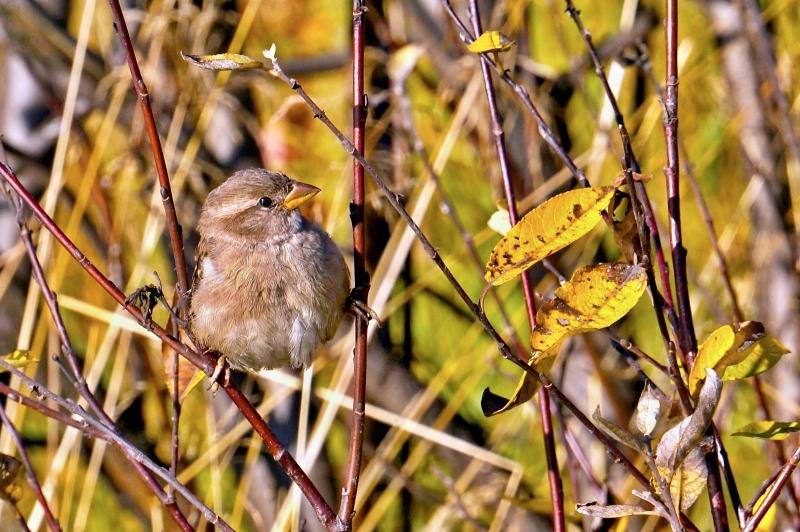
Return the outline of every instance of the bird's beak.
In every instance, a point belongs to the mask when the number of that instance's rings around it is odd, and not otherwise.
[[[300,182],[294,182],[291,190],[285,198],[283,202],[283,207],[288,210],[296,209],[308,200],[320,192],[320,189],[314,186]]]

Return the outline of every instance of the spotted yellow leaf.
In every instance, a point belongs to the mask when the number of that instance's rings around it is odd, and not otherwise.
[[[620,319],[636,305],[646,286],[646,272],[642,266],[620,263],[589,265],[576,271],[568,282],[556,289],[554,298],[541,306],[537,313],[537,324],[531,335],[530,344],[535,352],[536,362],[556,354],[558,343],[569,335],[602,328],[609,326]]]
[[[614,192],[614,187],[574,189],[552,197],[524,216],[496,245],[492,251],[486,266],[485,279],[493,285],[500,285],[512,279],[537,262],[572,243],[590,231],[601,220],[601,212],[607,208]]]
[[[469,51],[475,53],[500,52],[508,51],[516,43],[498,31],[485,31],[480,36],[467,46]]]

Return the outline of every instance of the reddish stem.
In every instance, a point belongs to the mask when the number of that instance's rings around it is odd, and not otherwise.
[[[355,506],[360,473],[364,437],[368,320],[356,313],[355,320],[355,334],[352,419],[347,468],[338,518],[340,529],[350,530],[355,512]],[[353,0],[352,18],[353,76],[353,144],[359,152],[363,153],[365,144],[365,127],[368,108],[364,86],[364,21],[366,9],[364,0]],[[364,168],[359,164],[353,163],[353,199],[350,216],[353,229],[354,276],[355,286],[352,297],[357,301],[366,305],[368,300],[369,284],[369,275],[366,269],[366,234],[364,210],[365,200],[365,189]]]

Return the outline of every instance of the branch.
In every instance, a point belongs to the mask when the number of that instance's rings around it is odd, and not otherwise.
[[[58,521],[52,512],[36,476],[35,471],[31,462],[20,435],[7,415],[4,408],[0,408],[0,418],[10,434],[19,453],[26,470],[26,477],[30,485],[43,509],[47,523],[51,530],[60,532],[62,529]]]
[[[124,50],[136,93],[138,98],[158,177],[160,192],[165,213],[166,223],[176,270],[177,314],[182,317],[186,297],[189,289],[188,270],[184,254],[182,229],[178,221],[167,168],[152,109],[148,90],[141,74],[126,23],[118,0],[108,0],[115,21],[114,26]],[[172,434],[171,471],[177,476],[179,452],[180,392],[179,383],[179,370],[178,353],[173,351],[174,380],[172,390]],[[173,334],[178,337],[177,328],[173,326]]]
[[[686,250],[683,245],[680,211],[678,129],[678,0],[666,0],[666,19],[665,24],[666,46],[666,64],[664,108],[664,127],[667,155],[667,165],[664,170],[667,179],[668,211],[670,229],[669,234],[673,265],[673,272],[678,302],[680,328],[679,341],[689,363],[693,362],[697,347],[697,341],[692,320],[686,264]],[[714,455],[706,454],[709,477],[709,496],[715,528],[719,530],[728,528],[726,504],[721,488],[721,482],[718,461]]]
[[[137,463],[165,481],[176,491],[201,512],[203,518],[227,532],[233,532],[232,528],[220,517],[204,504],[185,486],[166,470],[154,462],[124,437],[110,428],[102,421],[92,416],[77,404],[56,394],[0,357],[0,367],[9,371],[23,382],[36,394],[58,405],[70,414],[65,421],[62,412],[56,411],[39,402],[23,396],[6,385],[0,382],[0,392],[12,399],[36,410],[45,415],[116,446],[125,456],[130,461]],[[158,497],[164,505],[168,499],[162,490]]]

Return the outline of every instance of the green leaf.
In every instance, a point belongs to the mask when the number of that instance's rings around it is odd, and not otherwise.
[[[516,43],[498,31],[485,31],[480,36],[467,46],[469,51],[475,53],[500,52],[508,51]]]
[[[700,347],[689,377],[689,386],[691,394],[696,395],[700,385],[705,377],[705,370],[711,368],[725,381],[741,379],[763,372],[775,365],[782,356],[790,351],[778,341],[765,334],[763,325],[753,320],[736,325],[725,325],[713,331]]]
[[[582,332],[607,327],[620,319],[634,307],[646,288],[646,271],[639,265],[632,265],[621,263],[592,265],[582,268],[574,273],[570,281],[556,289],[554,298],[540,306],[537,315],[537,324],[531,335],[530,343],[535,352],[534,357],[536,362],[556,354],[559,342],[565,337]]]
[[[741,427],[738,431],[733,433],[734,436],[742,436],[773,440],[782,440],[786,438],[791,434],[800,431],[800,421],[788,422],[770,421],[766,420],[751,423]]]
[[[601,212],[607,208],[614,192],[613,187],[575,189],[552,197],[524,216],[495,246],[486,265],[485,280],[494,285],[500,285],[512,279],[544,258],[577,240],[590,231],[601,220]]]
[[[260,69],[264,67],[263,63],[248,56],[240,54],[227,53],[208,55],[194,55],[181,52],[181,57],[188,63],[201,68],[216,71],[241,70]]]
[[[726,381],[743,379],[755,375],[762,373],[773,367],[784,355],[790,352],[781,342],[771,336],[767,336],[758,340],[749,350],[746,358],[736,364],[726,367],[722,374],[722,380]]]

